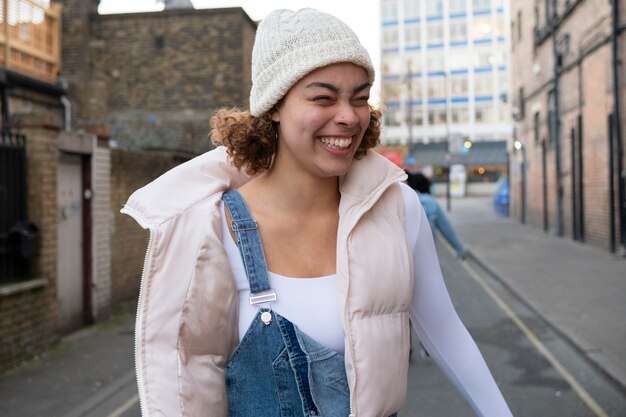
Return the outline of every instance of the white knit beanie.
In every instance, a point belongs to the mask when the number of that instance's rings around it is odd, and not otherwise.
[[[346,62],[361,66],[367,71],[370,84],[374,81],[375,71],[368,53],[352,30],[341,20],[329,14],[314,9],[307,8],[296,11],[286,10],[276,10],[265,17],[258,27],[252,54],[252,86],[250,96],[250,113],[257,118],[271,109],[288,91],[295,83],[312,71],[330,64]]]

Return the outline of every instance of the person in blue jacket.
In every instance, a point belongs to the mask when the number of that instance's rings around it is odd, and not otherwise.
[[[437,229],[445,239],[455,250],[458,258],[464,259],[466,255],[466,250],[462,241],[448,217],[437,201],[435,197],[431,195],[430,191],[432,183],[428,177],[421,173],[413,173],[407,172],[408,176],[407,184],[417,192],[421,203],[427,216],[434,238]]]

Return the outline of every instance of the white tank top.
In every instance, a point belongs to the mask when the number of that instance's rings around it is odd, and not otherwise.
[[[277,299],[272,306],[273,311],[288,319],[302,331],[321,344],[339,353],[344,354],[344,333],[342,324],[342,319],[336,287],[337,283],[336,275],[311,278],[291,278],[268,272],[271,287],[276,291]],[[249,304],[250,289],[238,248],[229,231],[224,212],[224,206],[223,201],[220,206],[222,221],[222,241],[226,250],[236,284],[239,298],[239,336],[241,340],[246,332],[258,311],[258,307]]]

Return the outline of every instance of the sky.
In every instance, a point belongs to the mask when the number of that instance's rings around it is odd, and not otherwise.
[[[337,0],[243,0],[224,1],[212,0],[191,0],[196,8],[242,7],[253,20],[260,20],[267,14],[273,10],[281,8],[285,8],[294,10],[305,7],[312,7],[334,15],[346,22],[355,32],[370,54],[372,60],[377,72],[376,81],[371,93],[373,105],[379,101],[380,81],[380,71],[379,20],[380,8],[378,0],[347,1]],[[156,0],[100,0],[99,13],[103,14],[148,11],[157,11],[163,9]]]

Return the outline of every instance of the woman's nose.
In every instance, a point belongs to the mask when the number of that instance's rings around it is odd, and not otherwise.
[[[358,123],[358,116],[355,108],[350,104],[346,103],[339,106],[338,111],[336,117],[337,122],[344,125],[349,126],[353,126]]]

